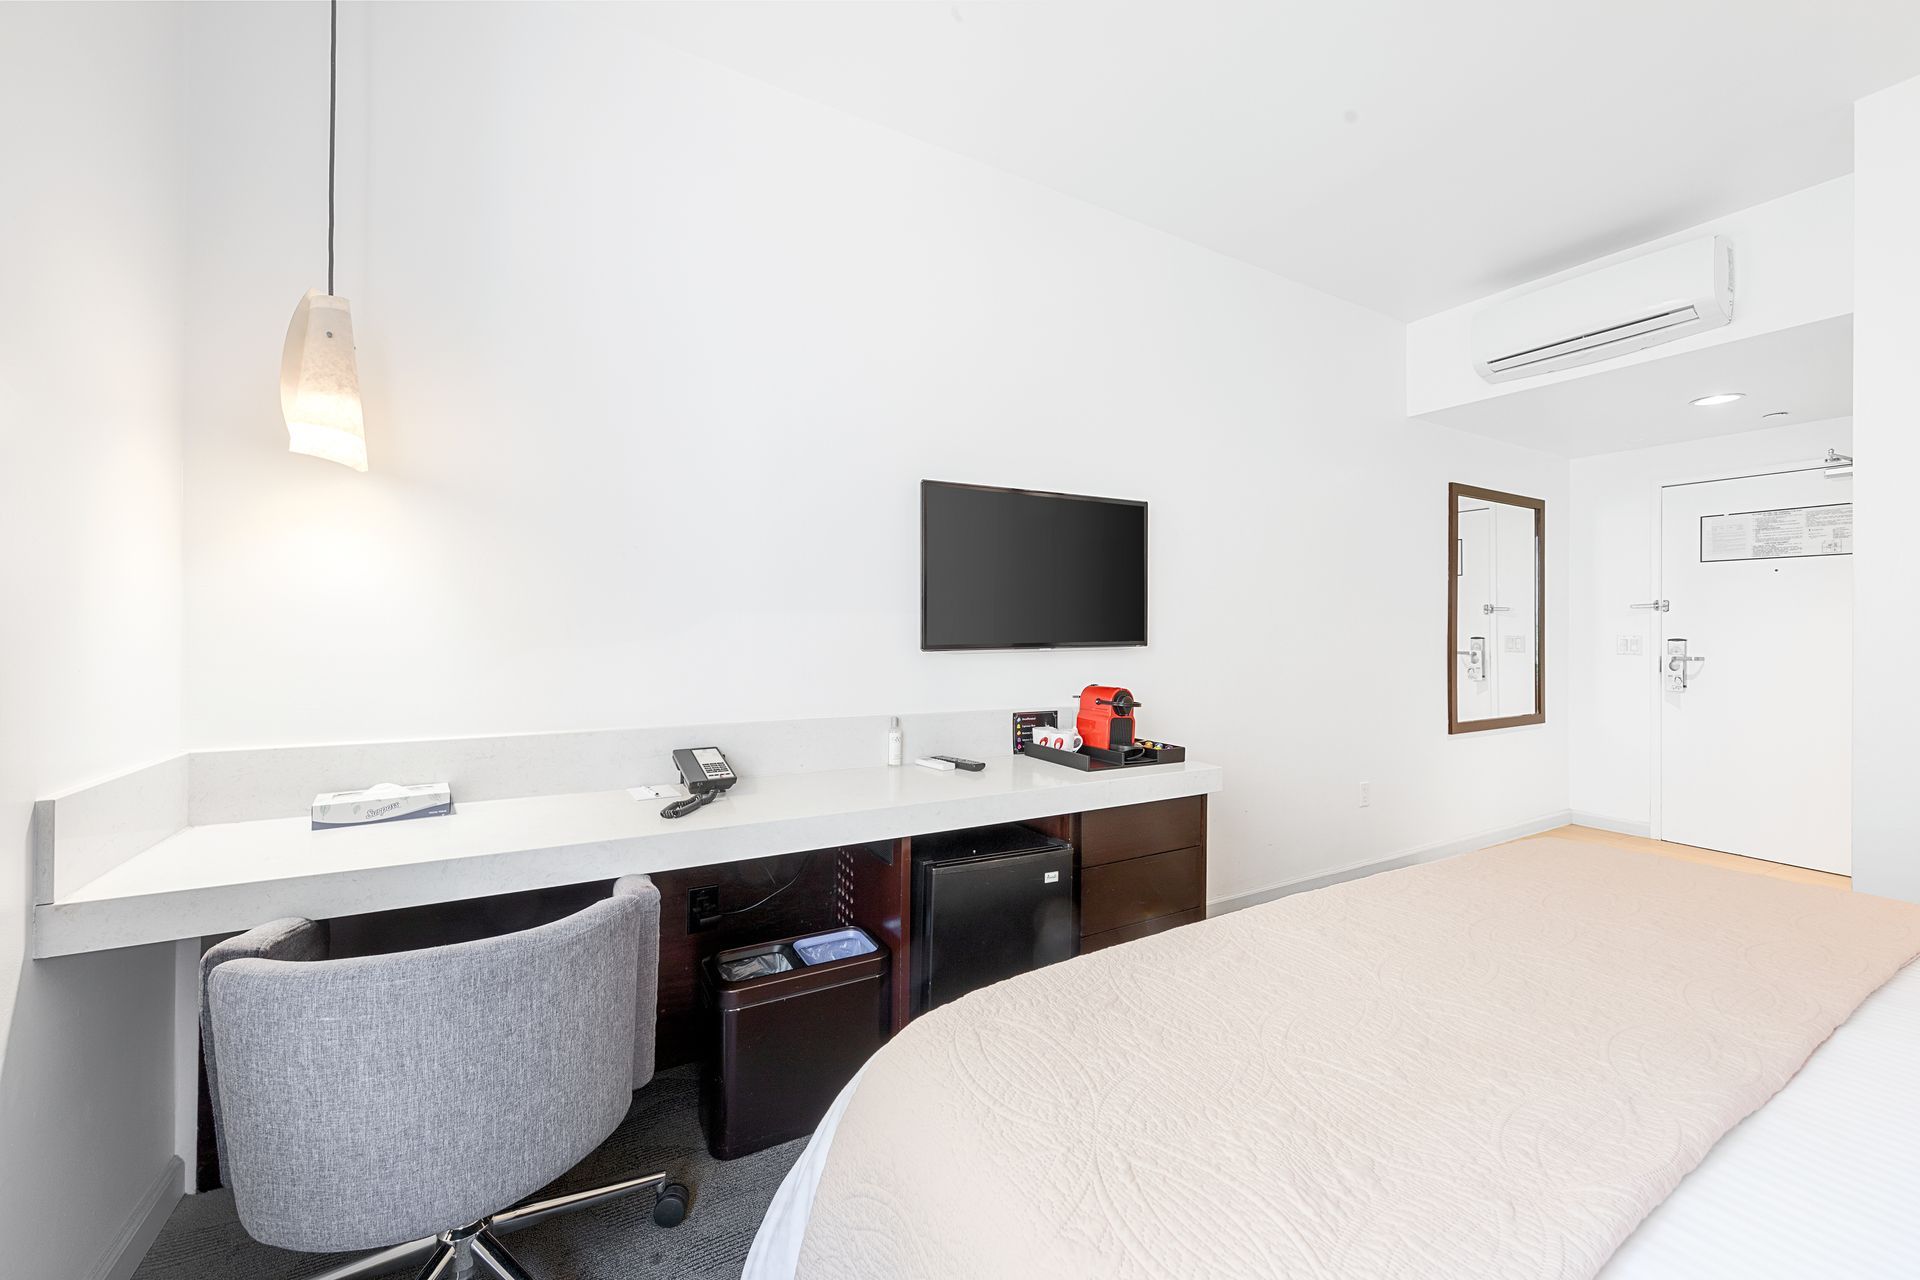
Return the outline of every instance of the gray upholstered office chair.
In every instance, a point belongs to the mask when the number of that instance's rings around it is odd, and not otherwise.
[[[219,1153],[244,1228],[262,1243],[308,1252],[379,1251],[325,1273],[326,1280],[371,1275],[425,1257],[421,1280],[466,1277],[475,1268],[504,1280],[528,1280],[497,1236],[558,1213],[655,1186],[655,1222],[671,1227],[684,1217],[687,1191],[658,1173],[537,1203],[514,1206],[586,1157],[616,1129],[653,1068],[660,895],[649,879],[637,876],[618,881],[611,897],[556,922],[505,936],[395,954],[328,960],[326,925],[301,919],[279,920],[214,946],[202,960],[202,1030]]]

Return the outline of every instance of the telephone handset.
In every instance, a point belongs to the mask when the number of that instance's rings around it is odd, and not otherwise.
[[[730,765],[717,747],[674,749],[673,760],[689,793],[686,798],[672,802],[660,811],[663,818],[675,819],[711,802],[738,780]]]

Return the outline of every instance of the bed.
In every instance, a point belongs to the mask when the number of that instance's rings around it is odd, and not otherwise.
[[[1912,1276],[1920,1250],[1911,1207],[1920,1175],[1920,970],[1902,970],[1920,949],[1920,908],[1549,838],[1528,841],[1275,902],[998,985],[916,1021],[845,1090],[775,1198],[748,1260],[746,1280],[987,1275],[1601,1276],[1608,1280],[1819,1275]]]

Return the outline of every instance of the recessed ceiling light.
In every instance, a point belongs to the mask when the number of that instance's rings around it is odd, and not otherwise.
[[[1708,407],[1726,404],[1744,398],[1744,393],[1722,393],[1704,396],[1693,400],[1691,404],[1698,407]]]

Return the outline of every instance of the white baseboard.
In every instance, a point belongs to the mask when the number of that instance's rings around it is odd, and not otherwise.
[[[1330,870],[1208,903],[1207,914],[1212,917],[1277,899],[1382,872],[1442,859],[1557,828],[1577,819],[1568,811],[1559,811],[1518,824]]]
[[[183,1195],[185,1165],[178,1156],[172,1156],[89,1272],[89,1280],[129,1280]]]
[[[1568,820],[1573,824],[1622,834],[1647,838],[1651,837],[1651,822],[1613,818],[1605,815],[1579,811],[1573,811]]]

